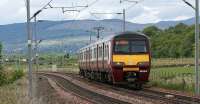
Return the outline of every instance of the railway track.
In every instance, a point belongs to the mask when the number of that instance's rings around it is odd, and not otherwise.
[[[113,90],[126,92],[129,93],[136,95],[141,96],[152,99],[156,99],[167,102],[167,103],[178,104],[200,104],[200,98],[196,97],[182,95],[174,93],[166,92],[162,92],[149,89],[146,88],[140,91],[136,91],[132,90],[132,88],[131,87],[123,86],[116,86],[108,85],[103,83],[97,82],[92,82],[95,83],[98,85],[102,86],[106,86],[113,89]],[[78,78],[80,78],[80,76],[76,75],[75,76],[71,74],[65,74],[67,75],[71,75],[71,77]]]
[[[188,96],[180,95],[172,93],[166,92],[161,92],[148,89],[146,89],[139,91],[135,91],[130,88],[132,87],[122,86],[114,86],[98,82],[91,82],[94,84],[100,87],[103,86],[113,90],[118,91],[124,92],[135,96],[139,96],[150,99],[157,100],[161,103],[164,104],[164,103],[167,104],[200,104],[200,98]],[[96,95],[94,99],[95,101],[99,101],[98,97],[102,98],[103,99],[107,99],[108,101],[104,102],[104,104],[121,104],[125,103],[127,104],[127,102],[120,102],[116,100],[118,99],[110,99],[111,98],[100,95],[96,94],[91,94],[96,92],[90,92],[86,97],[90,99],[94,97],[93,95]],[[56,73],[59,74],[72,77],[73,79],[82,80],[83,80],[83,78],[78,75],[66,73]],[[57,78],[54,76],[50,76],[53,77],[55,80],[56,78],[59,82],[57,83],[62,83],[62,85],[67,82],[68,83],[70,83],[71,82],[67,80],[62,78]],[[77,85],[78,89],[82,89],[76,92],[78,93],[80,91],[84,90],[85,92],[81,94],[80,94],[81,96],[85,95],[84,93],[88,93],[88,91],[84,89],[79,88]],[[88,81],[90,80],[84,79],[86,81]],[[109,99],[111,100],[109,102]]]
[[[153,99],[157,99],[167,102],[165,103],[174,104],[200,104],[200,99],[195,98],[191,97],[184,96],[182,95],[178,95],[170,93],[165,92],[153,91],[148,89],[144,89],[141,91],[131,91],[128,89],[122,89],[122,91],[124,91],[140,96],[142,96]]]
[[[146,92],[158,94],[163,97],[166,98],[167,98],[168,101],[173,103],[180,104],[200,104],[200,98],[196,97],[192,96],[194,97],[190,96],[182,95],[174,93],[166,92],[161,92],[153,90],[147,89],[142,90],[145,92]]]
[[[127,102],[125,102],[117,99],[111,98],[110,97],[98,94],[99,93],[92,92],[88,90],[74,84],[62,77],[51,74],[39,74],[41,75],[49,78],[56,82],[56,84],[60,87],[65,91],[71,90],[69,91],[73,92],[74,95],[79,97],[89,102],[96,104],[130,104]]]

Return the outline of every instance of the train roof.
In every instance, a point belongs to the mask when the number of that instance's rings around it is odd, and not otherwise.
[[[150,39],[148,36],[140,32],[136,32],[126,31],[128,32],[123,32],[119,33],[116,35],[114,37],[122,35],[126,35],[124,34],[129,35],[134,35],[132,34],[139,36],[143,36],[145,38]]]
[[[111,36],[108,36],[105,38],[101,40],[99,40],[84,47],[79,50],[79,51],[84,49],[87,48],[91,47],[92,46],[96,45],[100,43],[109,41],[118,36],[121,36],[126,34],[127,35],[134,35],[132,34],[139,36],[143,36],[144,38],[151,39],[149,37],[142,33],[138,32],[132,32],[128,31],[126,32],[122,32],[110,35]]]

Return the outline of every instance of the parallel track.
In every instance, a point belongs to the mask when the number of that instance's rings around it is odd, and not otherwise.
[[[99,93],[92,92],[88,90],[74,84],[64,78],[62,78],[62,77],[51,74],[40,74],[49,78],[50,78],[55,81],[57,85],[63,89],[63,90],[68,91],[70,90],[74,94],[79,97],[85,100],[95,104],[129,104],[129,103],[121,101],[121,100],[110,98],[110,97],[98,94]]]
[[[162,101],[159,103],[176,104],[200,104],[200,98],[187,96],[182,95],[174,94],[167,92],[162,92],[154,91],[149,89],[145,89],[138,91],[133,91],[131,87],[123,86],[115,86],[99,82],[94,82],[94,81],[90,83],[92,83],[99,86],[103,86],[113,90],[118,91],[125,92],[129,94],[138,96],[154,100]],[[65,88],[72,91],[80,96],[82,96],[82,98],[85,98],[93,101],[90,101],[97,104],[127,104],[127,102],[119,101],[121,100],[111,98],[106,96],[101,95],[82,88],[79,86],[75,85],[69,81],[64,78],[54,75],[46,74],[44,75],[48,75],[48,77],[52,78],[58,83],[65,89]],[[83,79],[79,75],[75,74],[63,73],[56,73],[58,74],[65,75],[73,78],[78,80]],[[167,98],[166,95],[170,95],[175,96],[171,98]],[[83,80],[87,81],[89,80],[85,79]],[[69,84],[66,84],[67,83]]]
[[[113,89],[114,90],[118,91],[122,91],[135,95],[144,97],[152,99],[155,99],[163,101],[167,103],[174,104],[200,104],[200,98],[188,96],[175,94],[176,93],[162,92],[156,91],[148,89],[145,88],[145,89],[138,91],[133,91],[131,87],[123,86],[114,86],[98,82],[92,82],[95,83],[101,86],[108,86],[108,87]],[[64,74],[67,75],[71,75],[71,77],[78,78],[78,75],[68,74]],[[167,98],[166,95],[171,95],[174,97],[170,98]],[[62,72],[61,74],[63,74]]]
[[[170,102],[178,104],[200,104],[200,98],[188,96],[182,95],[177,94],[168,92],[160,92],[152,90],[146,89],[142,90],[145,92],[158,94],[159,95],[161,96]],[[166,98],[166,95],[171,95],[174,97],[170,98]]]

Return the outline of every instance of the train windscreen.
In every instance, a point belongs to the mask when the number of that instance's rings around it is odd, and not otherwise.
[[[127,54],[142,53],[146,53],[147,51],[146,42],[143,40],[116,40],[114,46],[114,53],[117,54]]]

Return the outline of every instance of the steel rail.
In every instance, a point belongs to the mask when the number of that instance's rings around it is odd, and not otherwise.
[[[172,103],[181,104],[200,104],[200,98],[192,96],[187,96],[174,93],[166,92],[157,91],[145,88],[143,90],[137,91],[132,90],[132,87],[124,86],[114,86],[103,83],[97,82],[92,82],[95,83],[100,86],[106,86],[104,85],[108,86],[113,89],[119,91],[124,91],[132,94],[135,95],[141,96],[153,99],[156,99]],[[171,95],[174,97],[170,98],[167,98],[166,95]],[[68,76],[71,74],[71,75],[75,75],[76,77],[79,75],[77,75],[70,73]],[[62,73],[57,73],[59,74],[68,75],[65,73],[66,74]],[[74,78],[75,78],[74,76],[70,76]]]
[[[126,102],[124,102],[122,101],[117,99],[111,98],[107,96],[99,94],[95,92],[90,91],[74,84],[72,83],[68,80],[64,78],[53,74],[49,74],[49,73],[47,74],[43,73],[40,75],[43,75],[52,79],[54,79],[54,81],[56,80],[57,85],[62,88],[63,88],[67,91],[66,89],[68,89],[72,92],[75,94],[76,92],[76,95],[82,98],[88,100],[86,101],[90,100],[88,101],[93,102],[96,104],[106,104],[104,103],[109,104],[130,104]],[[66,87],[68,86],[64,84],[67,83],[68,83],[68,85],[72,86],[69,88]]]

